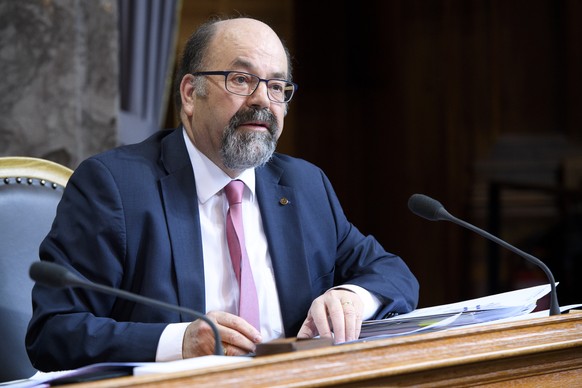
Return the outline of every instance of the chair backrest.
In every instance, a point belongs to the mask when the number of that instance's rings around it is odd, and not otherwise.
[[[40,243],[49,231],[56,213],[56,208],[72,170],[58,164],[45,160],[26,157],[0,157],[0,334],[0,382],[30,377],[36,372],[30,362],[25,349],[25,337],[27,326],[32,315],[31,294],[33,283],[28,274],[31,263],[39,259],[38,250]]]

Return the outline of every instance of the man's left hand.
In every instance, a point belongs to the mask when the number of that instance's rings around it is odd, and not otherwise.
[[[331,289],[313,301],[308,313],[307,317],[298,333],[297,338],[312,338],[318,335],[325,338],[329,338],[333,336],[335,343],[340,343],[355,340],[359,338],[361,328],[363,312],[363,303],[360,297],[354,292],[344,289]]]

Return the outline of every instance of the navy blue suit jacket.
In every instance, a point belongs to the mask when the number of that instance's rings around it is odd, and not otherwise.
[[[199,311],[205,312],[205,291],[201,236],[194,175],[180,128],[158,133],[140,144],[121,147],[90,158],[78,167],[68,183],[51,230],[39,249],[41,259],[56,262],[93,281]],[[418,282],[400,258],[385,251],[373,237],[362,235],[346,218],[328,179],[319,168],[305,161],[276,153],[270,162],[256,170],[256,191],[271,255],[286,336],[296,336],[313,300],[333,286],[348,283],[361,286],[378,296],[384,302],[378,316],[391,312],[403,313],[415,308],[418,296]],[[169,322],[189,321],[193,318],[92,292],[76,289],[57,290],[35,285],[33,292],[33,315],[26,339],[29,355],[34,365],[41,370],[68,369],[103,361],[154,361],[160,334]],[[279,202],[283,197],[290,201],[285,206]]]

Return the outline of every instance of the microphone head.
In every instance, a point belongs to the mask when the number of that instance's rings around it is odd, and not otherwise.
[[[443,205],[438,201],[425,195],[421,194],[413,194],[408,201],[408,206],[411,211],[415,214],[419,216],[432,221],[443,220],[450,220],[451,217],[449,213],[445,210]]]
[[[78,285],[81,280],[66,269],[66,268],[55,263],[49,262],[39,261],[34,263],[30,266],[29,273],[31,279],[40,284],[51,287],[57,288],[61,288]]]

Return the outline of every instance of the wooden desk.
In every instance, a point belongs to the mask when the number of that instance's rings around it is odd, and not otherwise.
[[[186,386],[207,387],[230,386],[238,388],[249,387],[276,387],[331,386],[338,387],[405,386],[456,387],[470,385],[478,385],[524,387],[571,387],[582,386],[582,313],[571,313],[563,315],[524,321],[394,338],[255,358],[252,362],[192,371],[135,377],[127,377],[79,385],[74,387],[182,387]]]

